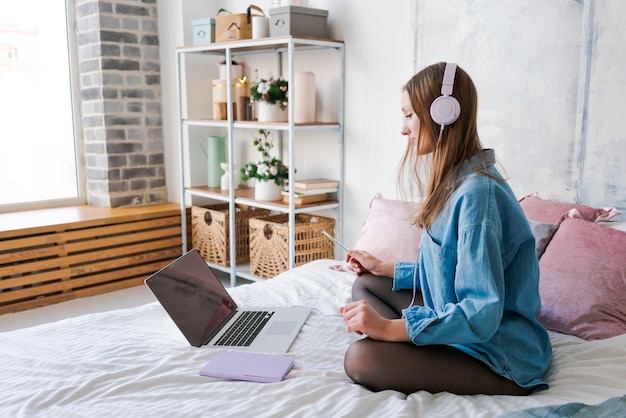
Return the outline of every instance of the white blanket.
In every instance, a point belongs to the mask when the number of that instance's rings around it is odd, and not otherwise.
[[[408,396],[392,391],[374,393],[350,381],[343,369],[343,356],[348,345],[360,337],[346,333],[337,308],[349,301],[353,274],[328,269],[337,261],[321,260],[300,267],[267,281],[230,289],[239,305],[305,305],[315,308],[290,351],[297,362],[284,382],[268,384],[228,381],[199,376],[198,371],[218,352],[212,349],[191,347],[157,302],[136,308],[89,315],[0,334],[2,361],[0,385],[0,415],[34,417],[221,417],[384,417],[416,416],[433,417],[493,417],[511,411],[544,405],[583,402],[593,404],[626,393],[626,335],[600,341],[590,342],[553,332],[554,360],[547,377],[552,388],[526,397],[498,396],[459,396],[446,393],[432,394],[420,392]]]

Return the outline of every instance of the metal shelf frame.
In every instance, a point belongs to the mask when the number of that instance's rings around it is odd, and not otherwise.
[[[343,241],[343,207],[345,168],[344,119],[345,87],[345,51],[343,42],[339,41],[311,38],[297,38],[288,36],[180,47],[176,49],[177,57],[176,75],[178,82],[178,99],[181,203],[182,241],[183,253],[187,251],[187,198],[195,196],[229,203],[229,213],[234,215],[236,203],[289,214],[289,268],[295,267],[295,215],[299,213],[331,209],[336,211],[336,228],[339,239]],[[185,56],[189,54],[206,54],[224,56],[226,63],[226,78],[231,79],[231,65],[234,53],[238,57],[254,54],[275,54],[278,73],[282,74],[283,60],[286,55],[287,65],[286,80],[294,80],[294,62],[296,52],[311,50],[335,50],[339,55],[339,60],[341,87],[338,92],[338,114],[336,123],[294,124],[294,106],[288,106],[288,123],[267,123],[252,121],[235,121],[232,106],[227,106],[227,120],[197,119],[186,119],[183,113],[185,83],[183,73]],[[205,187],[188,187],[186,175],[186,157],[189,150],[186,132],[191,126],[222,128],[226,130],[228,157],[228,166],[233,167],[234,129],[266,129],[277,130],[279,134],[279,148],[282,153],[283,133],[288,133],[288,161],[295,161],[295,138],[297,132],[308,131],[331,131],[338,135],[340,153],[339,158],[339,186],[337,194],[337,201],[323,202],[319,204],[295,205],[295,188],[289,188],[290,199],[288,204],[258,201],[232,187],[235,180],[234,170],[230,170],[230,188],[227,193]],[[214,266],[220,270],[230,272],[230,286],[236,286],[238,277],[253,280],[259,280],[236,264],[235,216],[229,216],[230,250],[231,267]],[[233,93],[231,83],[227,83],[227,103],[231,103]],[[289,164],[289,179],[295,178],[294,164]],[[294,89],[290,89],[289,103],[295,102]]]

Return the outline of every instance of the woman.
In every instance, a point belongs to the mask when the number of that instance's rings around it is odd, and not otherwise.
[[[540,308],[538,288],[539,270],[533,237],[525,217],[512,191],[494,166],[494,150],[483,150],[476,128],[477,96],[474,84],[466,72],[452,64],[438,63],[418,72],[404,87],[401,102],[403,117],[402,134],[408,137],[408,144],[399,171],[399,179],[412,178],[423,200],[414,222],[423,230],[420,252],[416,262],[387,263],[364,251],[352,250],[346,260],[359,275],[353,287],[353,302],[341,308],[347,331],[368,336],[351,345],[345,355],[345,370],[354,381],[376,391],[390,389],[408,394],[421,390],[462,394],[499,394],[522,395],[548,387],[543,377],[552,357],[548,333],[535,318]],[[422,180],[425,172],[428,177],[427,188]]]

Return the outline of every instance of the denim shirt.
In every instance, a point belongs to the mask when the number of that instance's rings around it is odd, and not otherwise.
[[[536,318],[540,308],[538,260],[535,251],[534,238],[524,215],[513,193],[507,183],[475,172],[472,167],[481,165],[484,157],[491,175],[498,179],[502,178],[494,166],[494,150],[486,150],[463,163],[457,188],[431,227],[422,234],[421,247],[417,262],[400,262],[395,264],[393,290],[412,289],[415,284],[422,292],[424,306],[412,306],[403,311],[409,337],[417,345],[448,344],[482,361],[499,374],[514,381],[520,386],[544,389],[549,387],[543,377],[550,363],[552,351],[548,333]]]

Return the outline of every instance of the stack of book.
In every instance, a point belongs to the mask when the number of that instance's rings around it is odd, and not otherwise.
[[[293,183],[295,198],[295,204],[306,204],[323,202],[330,199],[330,194],[338,191],[339,181],[327,179],[319,179],[295,180]],[[284,202],[289,202],[289,189],[282,192]]]

